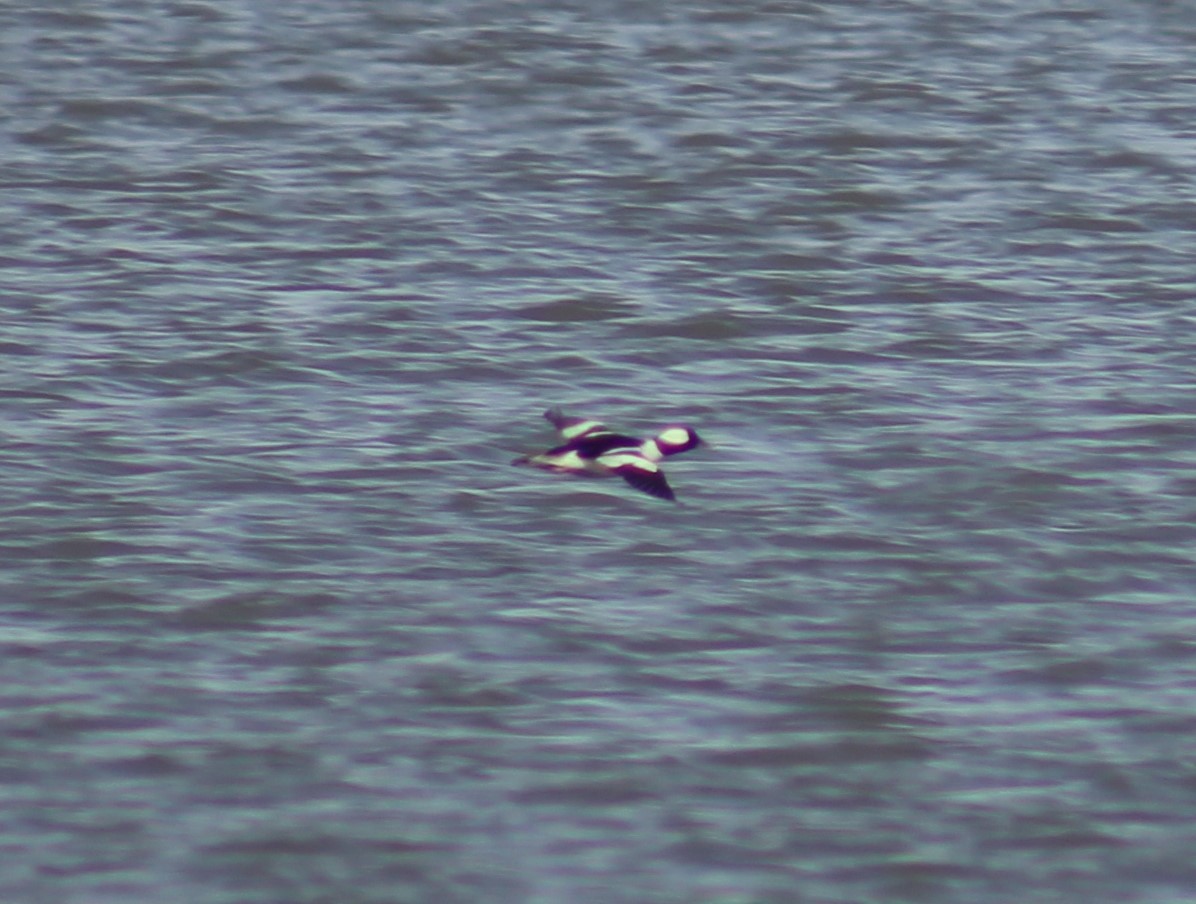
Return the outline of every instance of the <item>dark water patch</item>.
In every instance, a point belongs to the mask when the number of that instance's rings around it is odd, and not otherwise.
[[[565,298],[520,307],[516,315],[530,320],[548,323],[558,323],[597,322],[630,317],[633,313],[633,309],[625,300],[618,297],[600,294],[588,294],[577,297]]]
[[[746,317],[730,311],[708,311],[665,322],[659,321],[628,324],[623,330],[631,337],[653,337],[658,336],[712,342],[724,342],[748,336],[768,333],[772,324],[760,317]]]
[[[774,748],[759,748],[743,747],[722,753],[711,753],[707,758],[711,764],[736,768],[776,768],[827,765],[834,763],[847,767],[867,763],[890,763],[907,760],[921,760],[933,756],[932,748],[916,742],[892,740],[880,737],[866,741],[837,741],[826,744],[796,742],[790,745]]]
[[[230,631],[259,630],[277,630],[279,619],[313,616],[334,609],[341,601],[337,596],[321,593],[299,593],[278,590],[274,591],[240,591],[191,605],[175,614],[174,619],[180,628],[188,631],[201,630]]]
[[[524,804],[557,807],[583,806],[587,808],[604,807],[618,807],[631,803],[656,800],[656,794],[653,789],[620,779],[605,781],[595,779],[587,781],[570,784],[550,784],[529,788],[516,795],[516,800]]]

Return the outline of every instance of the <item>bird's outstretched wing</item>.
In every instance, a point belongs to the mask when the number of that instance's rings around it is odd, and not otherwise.
[[[557,407],[544,412],[544,416],[560,434],[564,440],[571,441],[581,437],[594,437],[611,433],[609,428],[597,421],[584,418],[567,416]]]
[[[667,500],[675,501],[674,493],[668,484],[663,473],[658,470],[649,471],[634,465],[630,465],[616,470],[619,475],[623,477],[626,482],[635,488],[656,497]]]
[[[616,450],[598,458],[599,462],[621,477],[632,487],[656,497],[668,500],[675,500],[675,496],[663,473],[657,465],[637,452]]]

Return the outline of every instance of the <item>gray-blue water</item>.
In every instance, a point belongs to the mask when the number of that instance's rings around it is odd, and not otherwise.
[[[226,2],[114,1],[0,6],[0,457],[0,899],[9,904],[656,904],[1189,903],[1196,892],[1196,129],[1196,8],[1189,2],[798,2]],[[508,465],[554,441],[540,413],[553,404],[637,433],[686,421],[713,444],[667,463],[677,506],[611,481],[573,480]]]

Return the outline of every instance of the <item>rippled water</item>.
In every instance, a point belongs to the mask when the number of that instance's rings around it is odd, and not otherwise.
[[[0,252],[4,421],[0,694],[0,897],[7,902],[593,902],[1188,902],[1196,885],[1196,648],[1193,181],[1196,12],[1189,3],[730,3],[113,3],[7,4],[0,11]],[[577,481],[508,466],[553,440],[539,413],[554,403],[634,432],[688,421],[714,445],[668,462],[675,507],[613,482]]]

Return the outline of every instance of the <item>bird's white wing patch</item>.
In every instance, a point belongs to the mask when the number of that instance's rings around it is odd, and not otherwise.
[[[561,410],[555,408],[545,412],[544,416],[558,431],[564,440],[571,441],[581,436],[605,434],[611,432],[606,426],[597,421],[584,418],[565,416]]]
[[[584,459],[574,450],[568,450],[562,453],[554,454],[545,453],[528,457],[525,463],[548,470],[569,473],[582,473],[594,471],[592,463]]]
[[[634,467],[646,473],[653,473],[659,471],[658,466],[652,461],[646,458],[636,449],[615,449],[598,456],[597,461],[603,465],[614,470],[624,467]]]
[[[664,475],[656,464],[635,450],[616,450],[598,457],[597,461],[620,476],[633,487],[656,497],[671,500],[675,498]]]

